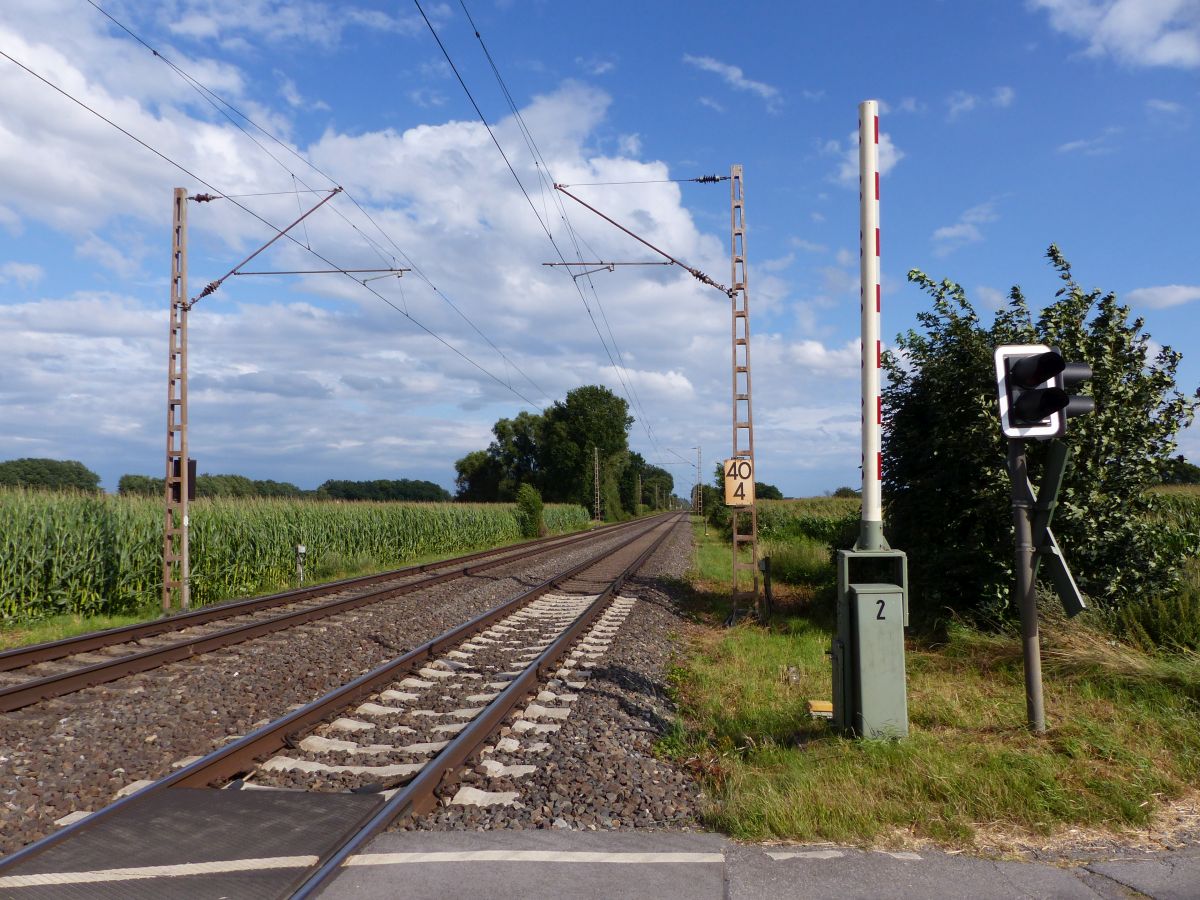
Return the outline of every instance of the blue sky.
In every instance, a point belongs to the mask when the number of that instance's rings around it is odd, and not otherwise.
[[[1042,255],[1056,241],[1085,285],[1114,290],[1144,318],[1152,338],[1184,352],[1179,385],[1191,393],[1200,380],[1195,312],[1200,306],[1194,222],[1200,61],[1200,4],[1194,0],[1047,0],[952,3],[586,3],[475,0],[469,10],[554,179],[570,184],[688,178],[745,165],[758,476],[797,496],[858,484],[856,104],[878,98],[886,147],[881,210],[885,341],[913,325],[926,300],[903,277],[913,267],[961,282],[980,308],[994,308],[1017,282],[1036,305],[1059,286]],[[290,480],[309,488],[328,478],[424,477],[451,487],[454,459],[486,445],[495,418],[548,404],[579,384],[604,383],[632,400],[632,446],[688,483],[695,444],[710,461],[730,453],[728,300],[676,269],[627,268],[579,280],[540,264],[557,258],[542,222],[569,255],[572,243],[458,1],[424,7],[530,195],[530,209],[413,4],[262,0],[110,0],[99,5],[286,145],[249,139],[168,68],[84,0],[8,0],[0,10],[0,48],[229,195],[345,187],[296,237],[342,267],[370,267],[401,253],[421,271],[374,283],[378,296],[340,276],[231,279],[192,310],[192,451],[202,470]],[[0,57],[0,456],[80,458],[113,487],[121,473],[162,470],[170,190],[208,190]],[[728,186],[666,183],[572,189],[682,259],[728,282]],[[191,206],[191,295],[271,236],[265,226],[227,201]],[[649,260],[648,252],[576,205],[566,215],[585,245],[605,259]],[[282,226],[321,194],[240,198],[266,220]],[[263,269],[319,268],[323,263],[284,241],[255,262]],[[1181,451],[1200,460],[1195,429],[1182,437]],[[451,344],[460,356],[417,327],[385,299]]]

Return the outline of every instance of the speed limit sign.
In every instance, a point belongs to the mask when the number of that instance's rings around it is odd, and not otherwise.
[[[753,468],[752,462],[746,458],[735,457],[724,461],[725,506],[751,506],[755,503]]]

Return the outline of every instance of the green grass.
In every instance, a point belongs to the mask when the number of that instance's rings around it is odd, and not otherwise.
[[[1200,655],[1141,653],[1084,624],[1050,620],[1043,628],[1043,653],[1049,733],[1037,738],[1026,727],[1019,636],[1014,633],[984,633],[956,625],[939,646],[909,642],[907,658],[910,737],[901,741],[858,741],[835,735],[824,721],[808,717],[807,700],[831,698],[828,615],[812,599],[826,596],[832,573],[811,541],[772,547],[778,613],[765,625],[746,623],[727,630],[718,626],[728,608],[729,550],[715,532],[706,540],[697,532],[697,564],[683,593],[685,606],[710,628],[703,631],[671,674],[682,717],[662,748],[704,775],[711,799],[706,822],[739,838],[897,845],[915,838],[966,848],[1001,835],[1046,839],[1075,827],[1116,830],[1146,827],[1166,801],[1191,793],[1200,781]]]

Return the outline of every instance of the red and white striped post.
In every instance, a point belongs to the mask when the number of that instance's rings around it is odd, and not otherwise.
[[[881,481],[882,477],[881,434],[882,419],[880,314],[881,310],[879,201],[880,197],[879,164],[879,121],[877,101],[867,100],[859,104],[860,212],[860,260],[862,426],[862,514],[858,550],[888,550],[882,531]]]

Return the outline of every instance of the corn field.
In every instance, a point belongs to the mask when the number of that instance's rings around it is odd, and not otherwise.
[[[295,545],[307,547],[306,582],[343,572],[396,567],[419,557],[459,553],[521,539],[521,529],[513,504],[354,503],[285,499],[211,499],[190,503],[190,544],[193,605],[286,588],[295,581]],[[163,507],[158,499],[0,489],[0,622],[12,623],[64,613],[113,614],[152,607],[160,599]],[[552,534],[587,528],[590,516],[581,506],[546,505],[544,522]]]

